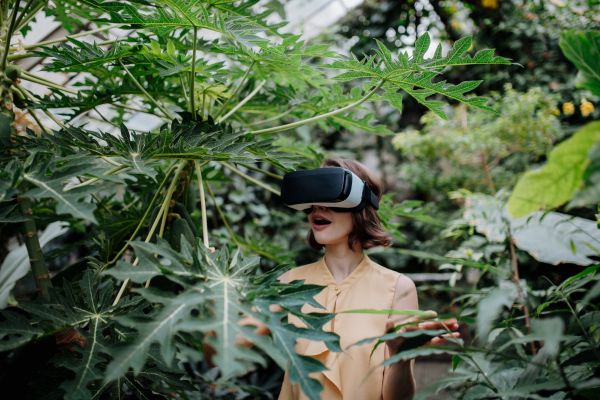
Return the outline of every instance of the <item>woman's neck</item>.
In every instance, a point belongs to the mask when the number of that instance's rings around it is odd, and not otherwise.
[[[326,265],[334,279],[338,284],[346,278],[358,267],[364,256],[362,247],[358,243],[353,250],[348,245],[347,239],[341,243],[335,244],[329,244],[325,246],[325,259]]]

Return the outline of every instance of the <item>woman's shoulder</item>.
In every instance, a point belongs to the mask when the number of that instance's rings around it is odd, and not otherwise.
[[[392,270],[376,263],[370,257],[369,259],[370,263],[373,270],[387,279],[392,279],[396,280],[400,278],[400,277],[405,275],[398,272]]]
[[[301,266],[295,267],[281,275],[278,279],[281,283],[288,283],[294,280],[304,279],[317,267],[318,262],[313,263]]]

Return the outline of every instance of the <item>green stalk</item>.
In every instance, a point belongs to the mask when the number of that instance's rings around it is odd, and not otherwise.
[[[239,249],[242,247],[238,241],[235,235],[229,225],[225,217],[225,216],[217,202],[209,183],[207,181],[207,188],[211,197],[220,216],[226,228],[230,235],[231,235],[232,239]]]
[[[32,20],[35,16],[43,7],[47,5],[46,1],[43,1],[39,4],[26,15],[28,16],[23,19],[21,19],[20,23],[17,25],[15,30],[18,31],[24,26]]]
[[[13,9],[12,11],[10,20],[11,20],[8,30],[4,39],[5,41],[5,47],[4,52],[2,55],[2,60],[0,64],[0,68],[1,68],[3,73],[6,68],[6,65],[8,54],[10,47],[11,38],[12,36],[18,11],[18,8],[20,4],[21,0],[17,0],[13,5]]]
[[[193,120],[196,120],[196,116],[195,93],[195,79],[196,77],[195,72],[196,62],[197,40],[197,27],[194,27],[194,40],[193,44],[192,65],[191,77],[190,88],[190,95],[191,111]]]
[[[144,221],[148,216],[153,207],[155,202],[160,195],[161,190],[165,185],[171,173],[175,167],[175,165],[170,166],[165,174],[165,177],[159,186],[148,207],[138,225],[128,241],[128,242],[134,240],[143,225]],[[108,266],[115,263],[123,254],[129,246],[129,243],[126,243],[125,245],[113,259],[109,262],[103,266],[102,271]]]
[[[68,188],[69,189],[64,189],[64,192],[72,190],[78,188],[87,186],[92,184],[102,179],[99,178],[92,178],[79,184]],[[106,172],[102,175],[111,175],[123,170],[131,170],[132,168],[125,165],[120,166]]]
[[[114,24],[107,26],[87,31],[72,35],[70,35],[60,38],[37,43],[29,45],[23,47],[25,50],[30,49],[48,45],[51,44],[69,41],[67,39],[80,37],[90,35],[101,32],[124,25],[125,24]]]
[[[288,110],[280,114],[265,120],[254,122],[246,125],[249,126],[253,126],[260,125],[275,121],[280,119],[284,117],[292,112],[296,109],[296,105]]]
[[[279,196],[281,196],[281,192],[274,189],[264,183],[257,180],[240,171],[235,168],[224,162],[220,162],[222,165],[239,175],[246,179],[267,190]]]
[[[52,283],[50,279],[48,271],[37,233],[35,220],[31,219],[22,223],[23,229],[24,240],[29,258],[30,265],[35,278],[36,289],[44,298],[49,299],[48,288],[52,287]],[[33,213],[32,208],[32,200],[28,197],[21,197],[19,206],[21,213],[24,217],[32,217]]]
[[[224,116],[218,121],[221,122],[225,120],[230,116],[233,114],[259,92],[266,82],[266,80],[262,82],[249,94],[249,95],[241,101],[231,110]]]
[[[24,88],[18,83],[14,83],[14,86],[18,88],[27,98],[34,103],[37,103],[37,100]],[[62,128],[64,129],[65,127],[63,123],[47,110],[43,109],[42,111]]]
[[[284,178],[276,174],[261,169],[253,166],[244,164],[244,167],[253,171],[261,173],[274,178],[277,179],[281,180]]]
[[[62,91],[74,94],[78,94],[78,91],[64,87],[64,86],[49,82],[46,81],[37,77],[31,75],[24,71],[22,71],[21,78],[21,79],[36,83],[42,85]]]
[[[205,195],[204,191],[203,182],[200,163],[197,159],[195,162],[196,173],[198,181],[200,193],[201,208],[202,216],[203,240],[205,246],[207,249],[209,245],[208,238],[208,232],[207,223],[206,206]]]
[[[288,124],[271,128],[250,132],[255,135],[259,135],[278,132],[287,130],[291,129],[313,122],[327,118],[350,110],[353,108],[358,106],[363,103],[379,90],[385,81],[383,79],[374,89],[358,101],[343,108],[324,114],[319,115],[314,117]]]
[[[154,223],[151,228],[145,241],[146,244],[150,241],[152,236],[158,225],[159,220],[163,212],[166,212],[166,206],[168,206],[171,197],[175,189],[176,183],[186,163],[187,162],[183,161],[179,165],[176,171],[170,186],[165,197],[165,201],[163,203]],[[120,289],[114,302],[113,301],[113,306],[117,304],[121,297],[130,279],[126,279],[123,283]],[[135,267],[139,263],[139,259],[137,256],[133,264]],[[150,208],[146,211],[150,210]]]
[[[185,98],[188,110],[189,111],[191,112],[191,106],[190,99],[187,95],[187,94],[183,80],[183,78],[182,74],[179,75],[180,81],[180,83],[182,87],[183,91],[184,98]]]
[[[119,63],[121,66],[126,72],[130,78],[134,83],[144,94],[152,104],[156,106],[164,115],[171,119],[175,118],[155,100],[143,87],[131,73],[125,66],[119,58]]]
[[[39,119],[33,109],[28,109],[27,111],[33,118],[41,129],[43,131],[47,133],[51,133],[44,126]],[[22,100],[28,100],[26,96],[16,87],[12,87],[11,90],[15,93],[16,93],[18,97]],[[41,134],[37,134],[38,138],[41,137]]]
[[[255,64],[257,60],[253,60],[250,66],[243,76],[239,84],[233,94],[225,101],[221,107],[215,114],[213,118],[215,119],[219,117],[226,109],[226,108],[229,104],[237,95],[245,83],[246,80],[251,70]]]
[[[27,12],[33,2],[37,0],[29,0],[24,7],[20,14],[15,23],[15,26],[19,26],[24,16]],[[18,2],[17,4],[14,6],[18,6]]]

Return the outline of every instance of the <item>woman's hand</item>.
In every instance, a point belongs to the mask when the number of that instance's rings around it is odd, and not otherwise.
[[[401,325],[412,322],[417,322],[416,324],[403,326],[398,332],[405,332],[423,330],[436,330],[449,328],[448,329],[453,331],[458,329],[458,324],[456,319],[454,318],[441,321],[427,321],[436,317],[438,313],[430,310],[425,312],[432,315],[428,317],[416,316],[402,321]],[[385,341],[389,351],[389,355],[393,356],[399,352],[407,339],[403,337],[399,337]],[[426,346],[438,345],[449,341],[450,336],[457,338],[461,335],[456,332],[450,334],[446,334],[441,337],[435,337],[424,345]],[[389,334],[394,331],[395,325],[391,319],[388,319],[386,325],[386,330]]]

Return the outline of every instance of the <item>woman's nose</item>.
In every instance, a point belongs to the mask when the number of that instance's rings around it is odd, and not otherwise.
[[[318,205],[314,205],[313,208],[314,211],[320,210],[323,211],[327,209],[327,207],[322,206]]]

